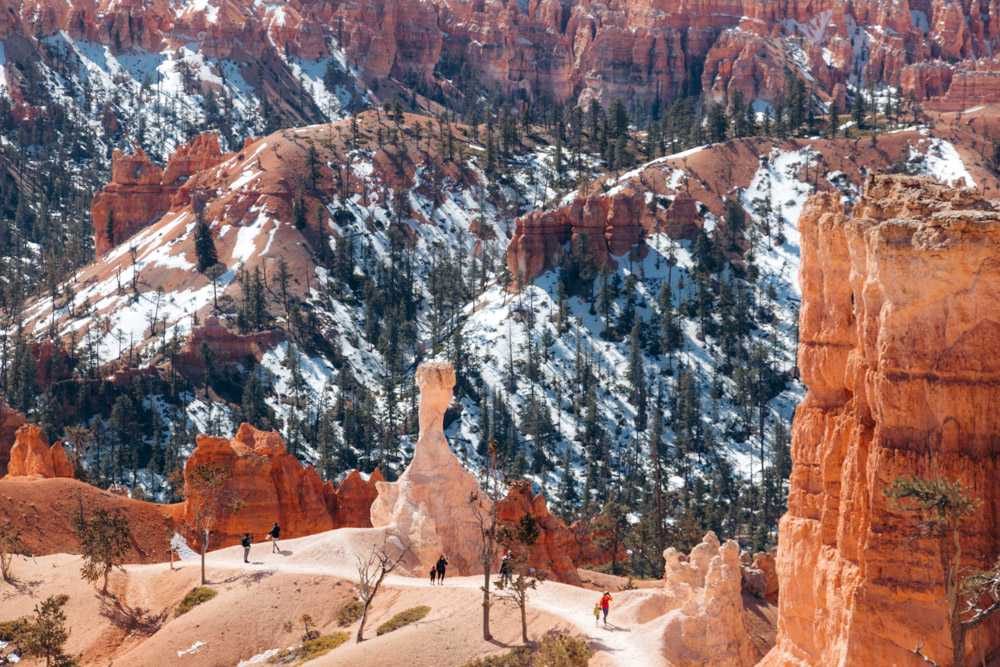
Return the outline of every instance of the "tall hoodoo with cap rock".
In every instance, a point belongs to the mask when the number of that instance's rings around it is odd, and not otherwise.
[[[482,494],[481,488],[473,475],[466,470],[451,451],[443,430],[444,414],[452,399],[456,375],[451,364],[440,362],[422,364],[417,370],[416,377],[420,392],[419,415],[419,436],[411,463],[396,482],[377,482],[378,495],[371,508],[371,521],[375,528],[385,527],[409,546],[421,563],[433,563],[444,552],[450,560],[449,568],[463,574],[473,573],[478,566],[478,549],[475,538],[479,533],[479,528],[469,500],[472,494]]]

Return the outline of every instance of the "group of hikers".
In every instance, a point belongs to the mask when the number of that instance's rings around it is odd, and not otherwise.
[[[431,585],[437,584],[443,585],[449,559],[442,553],[435,564],[431,567],[429,575]],[[513,576],[514,562],[514,553],[509,549],[503,557],[500,567],[501,582],[505,586],[510,585]],[[606,628],[610,603],[613,599],[610,592],[606,590],[598,603],[594,607],[595,624],[599,622],[602,612],[604,624]],[[281,553],[277,543],[280,535],[280,525],[275,521],[272,528],[264,537],[271,537],[272,547],[272,553]],[[252,542],[251,533],[245,533],[241,541],[244,552],[244,562],[249,564],[249,555]]]
[[[443,554],[441,554],[438,560],[430,569],[430,582],[432,586],[436,583],[443,585],[446,569],[449,562],[448,558]]]
[[[278,523],[274,522],[271,530],[264,537],[270,537],[272,542],[272,553],[281,553],[277,542],[280,535],[280,528]],[[241,545],[244,550],[244,562],[249,563],[248,559],[252,542],[252,538],[250,533],[245,533],[241,541]]]
[[[429,574],[431,585],[437,584],[443,585],[446,569],[450,560],[442,553],[435,564],[431,566]],[[515,563],[513,551],[509,550],[503,557],[500,567],[501,582],[503,586],[509,586],[512,581],[514,567]],[[607,627],[607,620],[610,604],[613,600],[609,590],[605,590],[599,602],[594,606],[595,625],[600,622],[602,613],[605,627]]]

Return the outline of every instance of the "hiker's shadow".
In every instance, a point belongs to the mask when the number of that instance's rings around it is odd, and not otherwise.
[[[277,555],[285,556],[289,556],[293,555],[293,552],[289,550],[279,550]]]
[[[242,582],[247,586],[258,583],[275,573],[271,570],[256,570],[251,572],[240,572],[232,574],[227,578],[219,581],[218,584],[227,584],[237,582]],[[263,565],[263,562],[251,562],[251,564],[258,565]]]
[[[603,629],[615,632],[631,632],[631,628],[617,626],[610,624],[605,624],[602,629]]]

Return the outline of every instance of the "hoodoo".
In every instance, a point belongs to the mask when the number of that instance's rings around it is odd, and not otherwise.
[[[433,562],[442,552],[448,555],[451,566],[463,574],[471,574],[475,565],[477,548],[474,537],[479,534],[479,528],[469,500],[472,494],[482,494],[479,484],[471,473],[467,472],[451,451],[443,431],[443,416],[452,399],[456,373],[450,363],[433,362],[421,365],[417,370],[416,378],[420,391],[419,414],[419,436],[411,463],[397,481],[376,483],[378,495],[371,507],[371,521],[374,528],[385,527],[410,545],[415,556],[423,563]]]
[[[918,647],[939,665],[951,662],[941,562],[936,541],[911,538],[917,518],[889,510],[882,491],[897,475],[939,476],[962,483],[983,504],[963,528],[963,562],[974,568],[991,565],[1000,544],[1000,450],[998,446],[1000,390],[1000,203],[983,201],[975,189],[948,187],[923,177],[870,176],[850,218],[844,213],[838,194],[817,194],[808,203],[799,220],[802,242],[799,368],[809,391],[794,418],[789,510],[781,522],[777,567],[781,590],[778,645],[765,659],[764,665],[926,665],[912,650]],[[996,624],[987,623],[967,639],[970,656],[989,655],[1000,643]]]

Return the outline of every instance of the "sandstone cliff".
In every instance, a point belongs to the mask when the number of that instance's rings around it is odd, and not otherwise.
[[[278,54],[280,49],[306,61],[327,58],[335,48],[370,81],[382,79],[427,83],[435,79],[447,90],[464,66],[482,86],[532,98],[546,97],[559,102],[624,99],[644,109],[661,108],[680,95],[705,91],[711,99],[725,103],[739,89],[745,97],[773,104],[786,99],[785,72],[792,72],[815,83],[817,96],[827,101],[849,77],[864,84],[900,84],[905,67],[937,59],[949,69],[977,70],[976,60],[998,56],[1000,5],[994,0],[872,0],[794,0],[779,3],[762,0],[643,0],[627,3],[605,0],[559,3],[548,0],[514,3],[492,0],[338,3],[297,0],[277,6],[240,0],[215,5],[194,3],[176,9],[167,1],[106,3],[95,0],[29,0],[4,12],[0,35],[25,37],[64,34],[73,39],[102,44],[116,53],[135,51],[160,52],[183,45],[207,58],[236,62],[246,83],[301,124],[314,121],[315,109],[287,103],[300,92],[299,83]],[[220,84],[214,74],[194,84],[205,91]],[[258,62],[266,69],[262,78],[255,69]],[[1000,84],[980,80],[996,92]]]
[[[799,220],[802,243],[799,367],[809,392],[794,417],[789,509],[780,524],[777,570],[781,589],[778,647],[767,656],[764,665],[925,664],[910,651],[918,645],[940,665],[950,662],[941,565],[934,541],[907,541],[915,529],[915,518],[888,511],[882,490],[897,474],[938,475],[963,482],[985,504],[967,525],[964,554],[970,566],[986,564],[996,557],[1000,522],[997,480],[1000,464],[996,443],[1000,417],[995,408],[1000,400],[1000,327],[995,318],[1000,305],[1000,203],[983,201],[976,190],[945,186],[918,177],[870,176],[851,217],[846,216],[836,194],[813,196]],[[969,652],[990,652],[1000,644],[995,624],[968,640]]]

